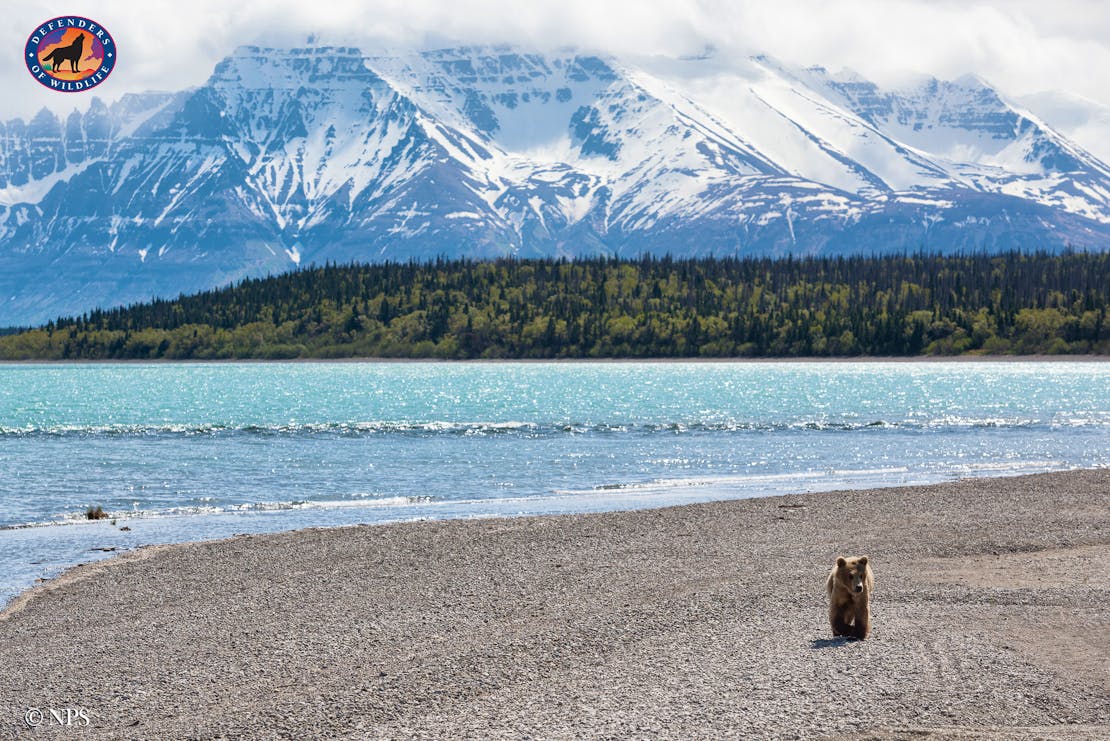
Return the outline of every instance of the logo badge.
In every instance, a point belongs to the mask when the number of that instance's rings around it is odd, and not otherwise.
[[[81,16],[61,16],[39,25],[28,38],[24,57],[28,70],[39,83],[50,89],[65,92],[80,92],[97,86],[109,76],[116,64],[116,46],[112,35],[97,22]]]

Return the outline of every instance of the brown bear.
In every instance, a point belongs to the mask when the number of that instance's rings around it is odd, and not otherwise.
[[[829,575],[826,585],[829,602],[829,619],[834,636],[847,636],[865,640],[870,632],[870,597],[875,583],[867,555],[853,558],[838,557],[835,565]]]

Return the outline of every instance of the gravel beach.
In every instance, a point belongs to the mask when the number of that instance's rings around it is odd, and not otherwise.
[[[1110,469],[955,482],[934,486],[797,495],[608,514],[433,522],[302,531],[145,549],[74,569],[15,600],[0,616],[0,737],[87,738],[907,738],[1110,739]],[[825,579],[837,555],[870,555],[876,583],[870,640],[833,639],[826,616]],[[50,709],[82,709],[89,722],[60,727]]]

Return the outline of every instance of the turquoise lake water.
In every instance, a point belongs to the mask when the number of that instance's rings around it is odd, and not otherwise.
[[[615,510],[792,492],[936,482],[966,476],[1003,475],[1110,465],[1110,362],[605,363],[366,363],[0,365],[0,601],[70,565],[138,546],[294,528],[417,519]],[[83,520],[84,508],[98,504],[117,522]]]

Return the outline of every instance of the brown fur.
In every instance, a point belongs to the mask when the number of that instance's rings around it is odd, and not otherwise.
[[[829,619],[834,636],[846,636],[865,640],[870,632],[870,598],[874,585],[874,580],[868,557],[862,556],[849,558],[839,557],[827,580],[826,587],[829,600]]]

